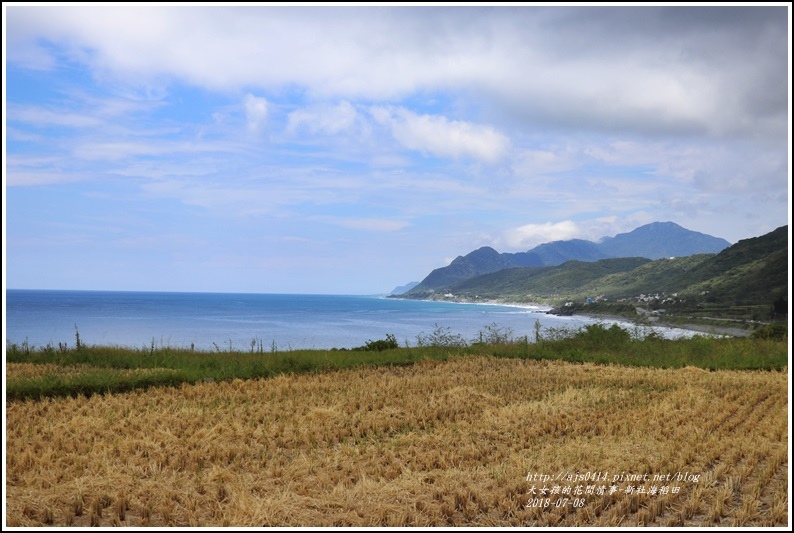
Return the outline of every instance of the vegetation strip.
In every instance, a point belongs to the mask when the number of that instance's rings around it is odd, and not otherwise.
[[[493,324],[482,330],[476,342],[469,342],[439,325],[433,332],[418,339],[418,346],[399,348],[391,335],[353,350],[309,350],[264,352],[253,344],[249,352],[198,352],[170,347],[143,349],[91,346],[78,342],[75,348],[66,347],[37,349],[13,345],[6,350],[7,373],[6,397],[9,401],[85,394],[122,392],[155,386],[172,386],[209,380],[253,379],[289,374],[313,373],[367,366],[390,366],[411,365],[418,361],[443,360],[459,356],[492,355],[498,357],[669,368],[692,366],[711,370],[724,369],[784,369],[788,363],[788,347],[786,341],[760,333],[751,338],[741,339],[698,336],[689,339],[667,340],[654,334],[643,335],[639,329],[633,333],[614,325],[608,328],[596,323],[575,331],[550,329],[541,333],[538,327],[532,343],[527,338],[513,339],[511,333]],[[20,367],[16,364],[41,365],[41,372],[32,372],[29,366]]]

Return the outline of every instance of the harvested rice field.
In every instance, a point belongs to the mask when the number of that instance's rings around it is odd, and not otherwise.
[[[706,371],[698,369],[657,369],[471,356],[399,367],[378,367],[262,379],[212,382],[84,397],[7,402],[6,526],[702,526],[785,526],[789,521],[788,480],[788,371]],[[8,376],[39,371],[27,365],[6,364]]]

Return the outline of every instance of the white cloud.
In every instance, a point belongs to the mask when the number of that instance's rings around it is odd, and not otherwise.
[[[453,256],[485,243],[521,251],[546,241],[574,238],[598,239],[656,220],[673,219],[687,227],[734,239],[761,234],[764,226],[785,219],[789,183],[787,26],[783,8],[712,8],[448,7],[182,6],[5,6],[9,79],[8,180],[18,213],[45,210],[68,218],[55,201],[24,210],[19,202],[34,197],[18,186],[83,181],[80,191],[93,189],[146,199],[201,207],[179,211],[180,217],[211,210],[214,220],[265,217],[298,236],[328,242],[312,230],[357,229],[356,242],[392,243],[399,256]],[[308,219],[312,229],[304,234],[294,225]],[[269,150],[258,145],[262,132],[268,132]],[[39,83],[35,91],[24,92],[31,82]],[[246,223],[240,228],[273,227]],[[394,231],[409,227],[411,236]]]
[[[611,215],[578,221],[566,220],[554,223],[528,224],[513,228],[505,232],[503,238],[497,241],[497,246],[505,245],[511,249],[525,251],[545,243],[562,240],[581,239],[597,242],[604,237],[612,237],[620,233],[628,232],[642,225],[655,221],[653,215],[641,211],[637,211],[630,215],[624,216]]]
[[[14,122],[19,122],[30,125],[39,127],[54,126],[74,128],[87,128],[96,127],[102,125],[103,121],[95,117],[85,114],[50,109],[38,106],[22,105],[9,105],[8,110],[8,120]]]
[[[226,142],[165,140],[148,139],[142,140],[113,140],[105,142],[92,139],[84,139],[79,143],[75,145],[72,152],[75,157],[86,160],[97,161],[110,161],[138,157],[150,157],[179,154],[217,153],[218,152],[233,153],[237,150],[233,144]]]
[[[248,130],[252,132],[259,132],[267,120],[268,112],[268,104],[266,99],[262,97],[257,97],[251,94],[247,94],[244,99],[244,104]]]
[[[533,177],[547,175],[573,169],[582,164],[575,153],[568,148],[563,148],[558,150],[549,149],[545,150],[536,150],[528,149],[517,153],[512,163],[511,167],[512,173],[518,177]]]
[[[45,172],[26,171],[21,171],[8,172],[6,184],[8,187],[21,186],[34,186],[58,184],[80,181],[80,177],[60,172]]]
[[[348,131],[353,128],[359,118],[358,113],[353,105],[345,100],[334,106],[317,106],[310,108],[293,111],[288,116],[287,132],[294,134],[301,130],[306,130],[314,134],[336,135],[340,133]]]
[[[101,78],[116,77],[137,84],[173,79],[213,90],[238,90],[243,87],[270,89],[297,87],[313,95],[382,100],[436,90],[472,91],[486,97],[484,101],[533,127],[550,124],[638,132],[694,132],[720,136],[738,133],[776,135],[787,130],[786,6],[759,8],[718,7],[578,8],[525,6],[488,8],[369,7],[167,6],[13,6],[8,8],[8,61],[31,68],[51,68],[64,57],[89,65]]]
[[[11,154],[7,156],[4,176],[8,187],[45,185],[74,182],[86,179],[85,175],[78,170],[73,169],[67,162],[56,156],[44,156]]]
[[[449,120],[445,117],[436,115],[419,115],[403,108],[391,108],[375,106],[369,110],[376,121],[388,127],[396,140],[407,148],[441,157],[455,158],[468,157],[491,163],[495,163],[505,156],[509,146],[509,139],[490,126],[483,126],[464,121]]]
[[[41,142],[46,140],[45,136],[41,134],[36,133],[32,133],[8,126],[6,130],[7,139],[9,140],[21,142]]]
[[[561,240],[566,240],[576,238],[582,233],[578,225],[574,221],[568,220],[556,223],[548,222],[540,224],[527,224],[508,231],[505,236],[505,241],[511,248],[518,249],[528,249],[540,244],[552,241]]]

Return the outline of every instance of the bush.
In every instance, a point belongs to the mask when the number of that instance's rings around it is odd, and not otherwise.
[[[601,324],[589,324],[584,327],[584,329],[574,337],[579,340],[584,341],[587,346],[596,347],[613,347],[620,346],[630,341],[631,337],[630,333],[614,323],[609,329]]]
[[[459,334],[451,334],[450,327],[444,328],[435,323],[435,329],[432,333],[428,334],[423,333],[417,336],[417,342],[418,346],[447,347],[463,347],[467,346],[466,340]]]
[[[487,344],[491,345],[498,344],[508,344],[513,342],[513,332],[511,328],[507,327],[499,327],[495,322],[485,326],[478,334],[478,338],[474,343],[481,344]]]
[[[385,339],[378,340],[374,341],[370,340],[363,346],[355,348],[352,350],[363,351],[378,351],[378,352],[386,350],[395,349],[399,347],[396,338],[393,334],[387,334]]]
[[[751,336],[752,338],[772,340],[778,340],[782,341],[788,338],[787,324],[783,323],[772,323],[764,326],[754,331]]]

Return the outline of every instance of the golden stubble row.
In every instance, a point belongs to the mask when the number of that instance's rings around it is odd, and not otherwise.
[[[371,368],[259,380],[208,383],[100,396],[17,402],[7,404],[7,525],[366,526],[696,525],[783,525],[788,521],[787,435],[787,373],[649,369],[475,357],[403,367]],[[699,482],[680,482],[677,494],[626,494],[624,482],[614,494],[589,494],[577,499],[581,506],[538,506],[529,492],[543,484],[528,479],[527,473],[564,474],[607,471],[611,475],[692,473]],[[649,490],[653,482],[633,483]]]
[[[173,373],[172,369],[160,367],[149,368],[117,369],[104,368],[98,369],[90,365],[81,364],[64,366],[51,363],[43,364],[21,363],[8,363],[6,367],[6,378],[13,380],[37,379],[44,377],[56,376],[62,378],[71,378],[99,372],[103,375],[111,375],[117,378],[126,378],[141,377],[166,373]]]

